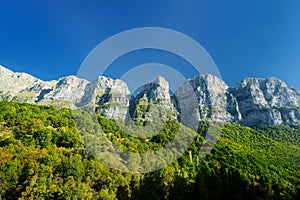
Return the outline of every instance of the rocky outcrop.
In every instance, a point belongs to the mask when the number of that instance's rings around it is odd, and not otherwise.
[[[25,73],[15,73],[1,66],[0,67],[0,100],[5,100],[49,105],[50,104],[59,107],[66,107],[74,109],[78,107],[92,107],[95,111],[99,112],[107,117],[124,120],[128,113],[129,102],[131,98],[131,95],[126,84],[120,80],[115,80],[101,76],[91,83],[84,79],[79,78],[75,76],[69,76],[61,78],[57,81],[55,80],[46,82]]]
[[[89,82],[87,80],[81,79],[75,76],[68,76],[66,77],[61,78],[51,87],[43,87],[38,97],[38,102],[41,101],[50,101],[63,100],[72,102],[75,105],[79,103],[84,95],[84,90],[86,86]]]
[[[238,102],[239,108],[242,115],[241,123],[245,125],[251,126],[259,124],[296,124],[300,123],[300,92],[288,86],[282,81],[276,78],[269,78],[265,79],[257,78],[247,78],[237,84],[234,88],[230,89],[230,91],[236,98]]]
[[[44,82],[28,74],[24,73],[15,73],[7,69],[2,66],[0,66],[0,99],[3,100],[16,101],[21,102],[36,103],[41,90],[48,88],[52,88],[55,84],[55,81],[51,82]]]
[[[159,76],[155,81],[145,84],[135,98],[131,101],[131,118],[141,118],[145,119],[158,118],[164,118],[171,117],[176,118],[179,113],[177,111],[172,101],[169,90],[169,85],[168,81],[163,78]]]
[[[120,80],[114,80],[100,75],[96,80],[92,82],[73,76],[68,76],[52,81],[43,81],[25,73],[15,73],[1,66],[0,67],[0,100],[4,100],[33,103],[42,104],[49,104],[60,107],[81,108],[91,109],[107,117],[121,120],[125,120],[131,117],[139,120],[143,123],[155,119],[177,118],[184,124],[190,127],[197,127],[200,120],[207,120],[213,122],[234,122],[249,126],[261,124],[300,124],[300,92],[287,85],[281,80],[274,78],[260,79],[262,78],[251,78],[245,79],[232,88],[219,78],[208,74],[199,76],[186,81],[171,95],[169,91],[169,83],[162,77],[158,77],[155,81],[145,84],[137,95],[133,97],[128,88],[126,83]]]
[[[115,80],[103,76],[99,76],[96,80],[91,83],[87,84],[84,91],[84,95],[81,100],[77,105],[79,107],[89,106],[92,105],[96,107],[96,111],[107,117],[116,119],[121,120],[125,120],[129,114],[129,103],[132,97],[126,83],[120,80]]]
[[[239,111],[238,103],[236,99],[228,90],[228,85],[223,81],[217,77],[212,75],[207,74],[205,75],[201,75],[185,82],[175,93],[174,97],[178,103],[177,102],[177,107],[181,114],[181,121],[188,126],[197,126],[199,121],[204,120],[215,122],[237,122],[241,119],[241,115]]]

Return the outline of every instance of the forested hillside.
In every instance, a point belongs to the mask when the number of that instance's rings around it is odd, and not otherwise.
[[[80,134],[75,125],[72,111],[68,109],[59,110],[53,107],[43,106],[2,101],[0,105],[0,199],[126,199],[300,199],[300,126],[270,125],[263,125],[251,128],[236,124],[225,123],[220,130],[221,136],[213,150],[204,158],[199,157],[199,150],[202,144],[208,142],[203,139],[209,126],[214,128],[214,124],[203,122],[199,125],[197,136],[182,158],[160,170],[146,174],[132,173],[124,173],[107,167],[97,160],[86,150]],[[163,147],[175,136],[180,125],[176,120],[168,120],[160,133],[147,140],[142,136],[137,138],[130,136],[116,125],[114,120],[98,116],[98,120],[102,134],[121,147],[133,151],[146,151]]]

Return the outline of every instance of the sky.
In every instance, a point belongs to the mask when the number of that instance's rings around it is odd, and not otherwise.
[[[153,0],[149,1],[141,0],[77,0],[69,1],[47,0],[41,1],[37,0],[17,1],[0,0],[0,64],[14,71],[27,72],[43,80],[50,80],[69,75],[76,75],[79,68],[86,57],[99,43],[116,34],[130,29],[142,27],[161,27],[175,30],[185,34],[192,38],[202,45],[215,62],[224,81],[232,86],[246,77],[277,77],[293,87],[300,89],[300,1],[296,0],[283,1],[279,0],[254,0],[250,1],[230,0]],[[105,75],[117,79],[124,67],[130,68],[137,64],[156,62],[171,65],[181,65],[182,73],[188,78],[194,77],[195,73],[186,62],[173,55],[158,50],[149,50],[141,52],[137,51],[121,57],[110,66]]]

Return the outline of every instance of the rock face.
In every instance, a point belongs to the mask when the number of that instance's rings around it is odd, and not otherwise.
[[[48,82],[44,82],[28,74],[24,73],[15,73],[1,66],[0,67],[0,99],[2,100],[6,100],[22,102],[34,103],[38,101],[38,97],[40,93],[41,90],[45,89],[49,89],[53,87],[56,83],[56,81]]]
[[[72,102],[75,105],[79,103],[84,94],[84,90],[86,86],[88,83],[88,81],[79,78],[75,76],[67,76],[69,77],[64,77],[59,79],[51,88],[43,88],[38,97],[38,101],[46,100],[47,101],[63,100]]]
[[[69,76],[61,78],[57,81],[53,81],[45,82],[25,73],[15,73],[1,66],[0,67],[0,100],[5,100],[49,105],[50,104],[59,107],[67,107],[72,108],[92,106],[98,112],[99,112],[107,117],[124,120],[126,117],[128,112],[129,102],[131,98],[131,95],[126,84],[120,80],[115,80],[101,76],[91,83],[84,79],[79,78],[75,76]]]
[[[137,95],[133,97],[128,88],[126,83],[120,80],[114,80],[100,75],[96,80],[92,82],[73,76],[68,76],[52,81],[43,81],[25,73],[15,73],[1,66],[0,67],[0,100],[4,100],[52,105],[60,107],[79,108],[91,108],[103,115],[110,118],[121,120],[125,120],[131,117],[139,120],[143,122],[150,120],[156,119],[176,118],[184,124],[190,127],[196,127],[201,120],[207,120],[213,122],[231,122],[240,123],[247,126],[252,126],[260,124],[300,124],[300,92],[288,86],[281,80],[274,78],[260,79],[262,78],[251,78],[245,79],[232,88],[220,79],[212,75],[201,75],[185,82],[171,95],[169,91],[169,83],[162,77],[158,77],[155,81],[145,84]]]
[[[263,79],[257,78],[249,78],[244,80],[237,84],[234,88],[230,89],[231,93],[235,96],[238,102],[239,108],[242,115],[241,123],[245,125],[251,126],[259,124],[296,124],[300,123],[300,92],[288,86],[282,81],[278,79],[274,78]]]
[[[241,119],[241,115],[239,111],[238,103],[236,99],[232,94],[228,92],[228,85],[220,79],[212,75],[207,74],[205,75],[201,75],[185,82],[175,93],[175,97],[177,100],[177,106],[181,113],[182,113],[181,118],[182,122],[188,126],[197,126],[200,120],[206,120],[214,122],[237,122]]]
[[[158,118],[164,118],[171,117],[175,118],[179,114],[176,109],[172,101],[169,91],[169,83],[164,78],[159,76],[155,81],[149,83],[144,85],[141,90],[137,95],[131,102],[131,118],[141,118],[145,119]]]
[[[103,76],[99,76],[96,80],[91,83],[87,84],[84,91],[84,94],[80,102],[76,105],[79,107],[92,105],[97,106],[96,111],[107,117],[121,120],[125,120],[128,114],[129,102],[132,97],[126,83],[120,80],[114,80]]]

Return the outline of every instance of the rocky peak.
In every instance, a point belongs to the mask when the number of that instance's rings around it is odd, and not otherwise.
[[[112,92],[117,93],[119,93],[125,96],[130,95],[130,92],[127,85],[124,81],[118,79],[116,80],[107,77],[101,76],[100,75],[97,79],[90,84],[91,89],[95,91],[97,94],[97,92],[101,93],[106,92],[109,90]]]
[[[99,106],[96,111],[103,115],[107,117],[116,119],[121,120],[125,120],[128,114],[129,103],[132,97],[126,83],[121,80],[115,80],[103,76],[99,76],[96,80],[91,83],[87,84],[84,91],[84,95],[81,100],[81,101],[78,105],[79,107],[93,105]]]
[[[300,112],[299,108],[300,102],[300,95],[298,91],[288,86],[282,81],[274,77],[265,79],[261,78],[248,78],[243,80],[230,90],[231,92],[237,99],[242,116],[241,124],[242,123],[250,126],[258,124],[291,124],[300,122]]]
[[[11,89],[15,89],[17,93],[18,92],[24,90],[29,84],[33,84],[35,82],[41,81],[40,80],[26,73],[15,73],[11,71],[0,65],[0,83],[2,87],[6,87],[8,90]]]
[[[5,77],[4,76],[9,74],[13,74],[14,73],[10,70],[1,65],[0,66],[0,75],[1,79]]]
[[[189,81],[189,82],[193,88],[199,90],[208,91],[212,90],[217,91],[215,90],[223,91],[228,89],[228,85],[221,79],[211,74],[205,74],[196,77],[190,80]]]
[[[59,80],[54,83],[56,84],[49,88],[45,88],[42,90],[43,96],[41,99],[45,101],[55,101],[59,100],[68,101],[72,102],[75,105],[79,103],[84,94],[84,91],[86,86],[89,82],[87,80],[79,78],[75,76],[66,76],[68,77],[63,77],[59,79]]]
[[[24,102],[33,103],[35,102],[37,93],[33,91],[33,92],[29,91],[29,88],[33,86],[34,84],[41,83],[42,81],[28,74],[24,73],[15,73],[10,70],[9,70],[2,66],[0,66],[0,99],[5,100]]]
[[[181,113],[186,112],[186,116],[181,116],[181,120],[185,122],[188,126],[196,126],[200,120],[206,120],[216,122],[232,122],[240,120],[240,115],[238,107],[237,102],[234,96],[228,92],[228,85],[224,81],[217,77],[213,75],[209,74],[204,74],[206,75],[201,75],[185,82],[175,93],[175,94]]]
[[[200,120],[206,120],[214,122],[235,122],[250,126],[261,124],[300,124],[300,92],[287,85],[282,81],[276,78],[248,78],[243,80],[234,87],[230,89],[224,81],[217,77],[209,74],[201,75],[186,81],[176,91],[172,97],[169,92],[169,84],[167,80],[162,77],[144,85],[139,93],[133,98],[125,82],[101,76],[91,83],[89,81],[73,76],[62,77],[58,80],[48,81],[43,81],[28,74],[14,72],[0,65],[0,99],[5,100],[52,105],[60,107],[68,107],[72,108],[85,107],[96,107],[96,111],[107,117],[124,120],[128,117],[130,112],[131,117],[139,119],[143,122],[150,120],[171,117],[177,117],[181,122],[190,127],[196,127]]]
[[[137,118],[166,118],[167,116],[172,117],[177,117],[178,113],[171,99],[171,96],[169,90],[169,85],[168,81],[164,78],[159,75],[156,80],[151,82],[144,85],[141,90],[133,100],[131,104],[131,116]]]
[[[153,101],[155,102],[165,100],[170,100],[169,85],[168,81],[162,77],[160,75],[156,80],[151,82],[144,85],[139,93],[138,92],[137,99],[138,99],[145,96],[149,101]]]
[[[118,103],[122,104],[125,103],[126,107],[127,105],[128,107],[131,96],[130,92],[126,83],[121,80],[115,80],[103,76],[99,76],[96,80],[91,83],[88,88],[87,88],[89,92],[88,95],[97,99],[96,102],[100,102],[104,103],[107,101],[114,101],[116,102],[121,101]],[[105,100],[103,98],[109,97],[109,99]]]

